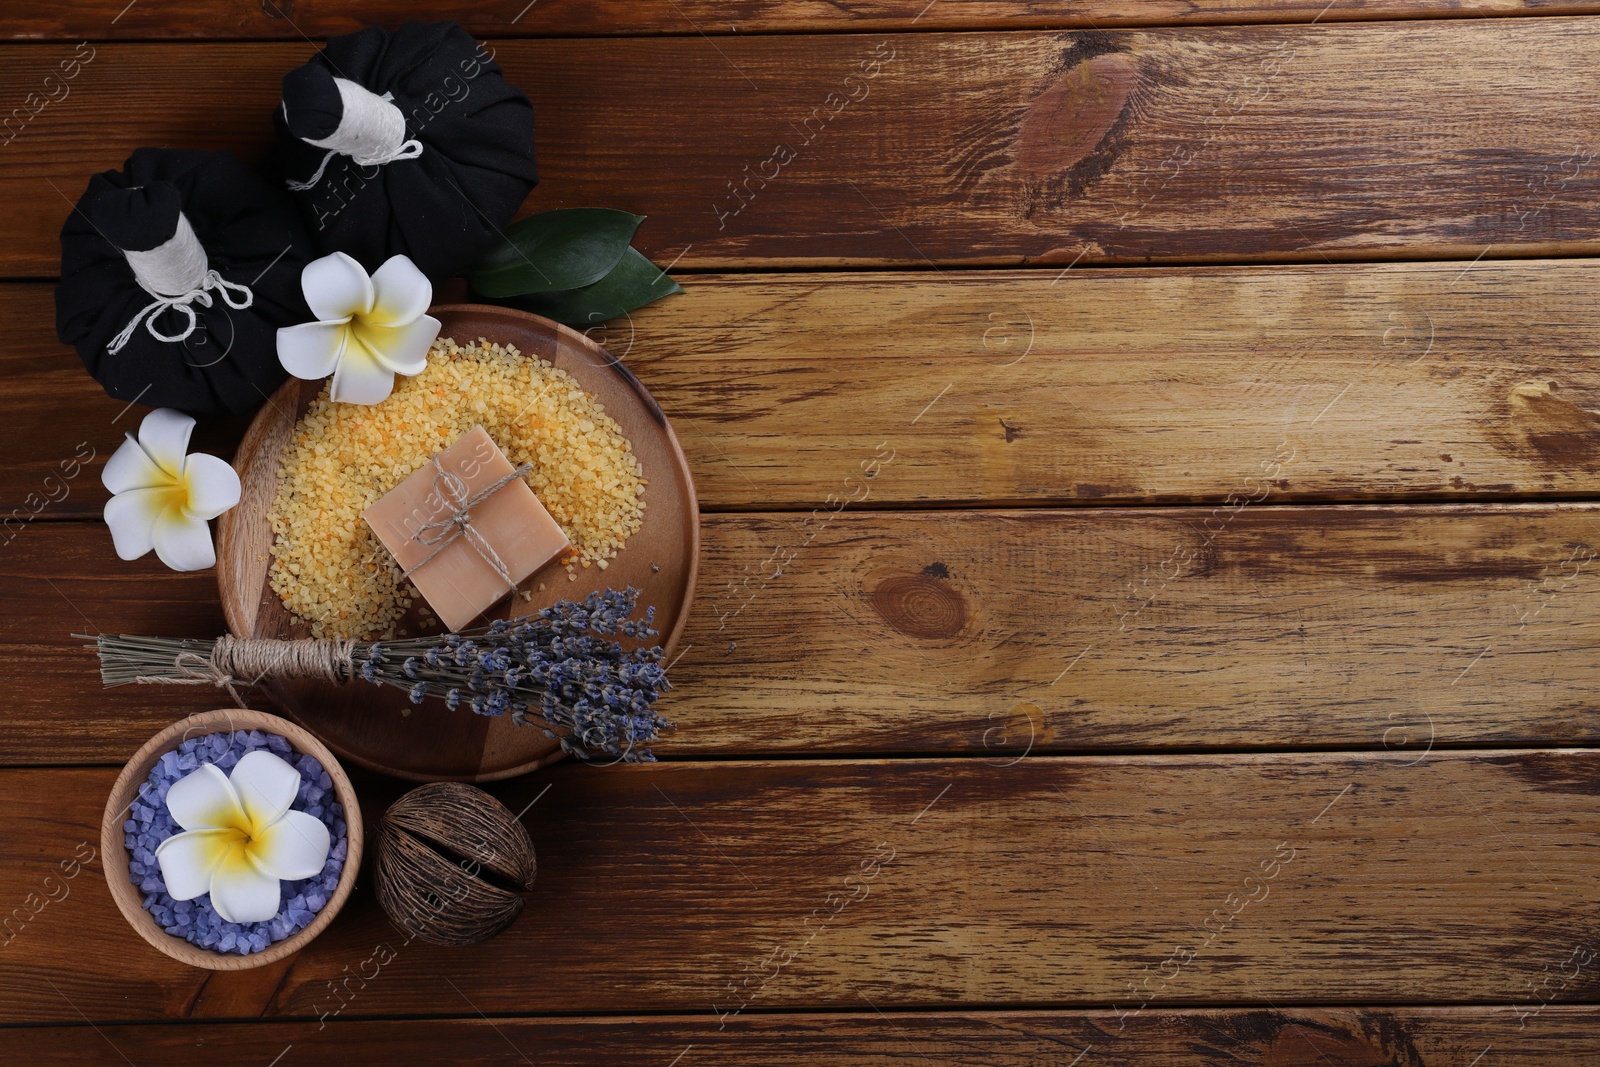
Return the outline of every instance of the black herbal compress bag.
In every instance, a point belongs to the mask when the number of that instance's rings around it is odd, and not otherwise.
[[[324,51],[283,78],[283,103],[274,115],[280,138],[272,165],[296,201],[315,242],[324,253],[344,251],[373,271],[391,256],[405,254],[434,282],[463,274],[494,244],[536,181],[533,110],[527,98],[506,81],[496,61],[457,23],[407,23],[391,34],[378,26],[328,40]]]
[[[311,318],[301,291],[301,270],[316,255],[302,222],[286,195],[225,152],[140,148],[129,157],[122,170],[96,174],[63,227],[61,279],[56,290],[57,336],[76,349],[87,369],[113,398],[155,407],[172,407],[197,416],[245,413],[257,408],[287,376],[276,355],[276,329]]]

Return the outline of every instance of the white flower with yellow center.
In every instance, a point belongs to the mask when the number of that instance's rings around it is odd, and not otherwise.
[[[313,877],[323,870],[332,843],[325,823],[305,812],[290,810],[301,781],[300,772],[273,753],[257,750],[242,756],[228,777],[213,764],[204,765],[169,787],[167,809],[183,831],[162,841],[154,851],[168,892],[176,900],[191,900],[207,892],[218,915],[227,922],[246,923],[265,921],[277,916],[281,905],[281,882]]]
[[[104,486],[115,495],[105,505],[103,514],[120,559],[136,560],[154,549],[163,563],[177,571],[203,570],[215,564],[215,553],[208,522],[240,502],[240,480],[230,464],[208,454],[186,454],[195,419],[172,409],[155,409],[143,419],[136,438],[132,433],[110,458],[101,473]]]
[[[380,402],[392,393],[395,374],[416,375],[426,368],[427,354],[441,327],[439,320],[425,314],[432,297],[431,283],[406,255],[391,257],[370,276],[356,260],[341,251],[308,263],[302,274],[302,291],[317,321],[278,329],[277,350],[282,367],[297,378],[312,380],[334,375],[329,396],[336,402],[368,405]]]

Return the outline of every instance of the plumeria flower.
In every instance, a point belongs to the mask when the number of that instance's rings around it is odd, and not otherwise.
[[[401,254],[388,259],[371,277],[357,261],[341,251],[308,263],[302,274],[302,291],[317,321],[278,329],[277,350],[282,366],[300,379],[320,379],[332,373],[331,399],[336,402],[370,405],[380,402],[392,393],[395,374],[416,375],[426,368],[426,355],[442,324],[425,312],[432,299],[431,283],[409,258]]]
[[[281,904],[281,882],[309,878],[322,871],[331,848],[330,830],[319,819],[305,812],[290,810],[302,778],[293,766],[270,752],[256,750],[243,755],[228,777],[213,764],[204,765],[169,787],[167,809],[183,831],[163,840],[154,851],[168,892],[176,901],[190,900],[208,892],[217,915],[230,923],[263,922],[278,915]]]
[[[136,438],[132,433],[108,460],[102,472],[103,485],[115,495],[106,504],[103,513],[120,559],[136,560],[154,549],[163,563],[177,571],[203,570],[215,564],[215,553],[208,522],[237,504],[240,498],[240,480],[230,464],[207,453],[186,454],[195,419],[173,409],[155,409],[144,417]]]

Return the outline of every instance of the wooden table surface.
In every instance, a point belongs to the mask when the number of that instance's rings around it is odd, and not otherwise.
[[[1561,1065],[1600,1062],[1600,717],[1596,717],[1600,491],[1600,3],[1557,0],[577,0],[9,0],[0,25],[0,229],[0,682],[0,1041],[5,1062],[44,1064],[1034,1065]],[[113,908],[94,849],[104,797],[122,761],[166,722],[220,702],[208,692],[105,691],[73,631],[208,635],[223,629],[214,576],[117,561],[101,521],[100,466],[141,414],[104,396],[52,332],[57,231],[88,177],[145,144],[264,152],[280,77],[331,33],[449,15],[485,39],[537,108],[542,179],[528,209],[600,204],[648,214],[639,244],[688,290],[602,332],[670,414],[691,460],[705,514],[700,590],[666,710],[680,725],[649,768],[559,767],[491,788],[526,817],[541,871],[524,917],[499,939],[465,950],[406,943],[378,912],[368,875],[330,929],[295,958],[245,973],[191,971],[146,947]],[[405,786],[358,775],[372,820]],[[202,444],[227,454],[243,425],[207,426]]]

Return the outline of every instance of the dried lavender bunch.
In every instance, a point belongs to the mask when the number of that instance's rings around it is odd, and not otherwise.
[[[237,698],[236,687],[269,679],[314,678],[342,682],[357,678],[406,690],[414,704],[437,695],[454,711],[464,703],[475,713],[498,716],[509,711],[520,726],[531,712],[564,751],[583,760],[654,761],[648,746],[672,725],[657,714],[653,703],[669,687],[660,646],[623,649],[613,635],[639,640],[655,636],[653,607],[635,620],[636,590],[593,592],[583,602],[563,601],[525,617],[459,633],[371,643],[344,640],[176,639],[101,634],[91,638],[100,657],[102,678],[107,686],[135,683],[208,684],[225,688]]]
[[[655,760],[647,746],[671,725],[654,710],[654,702],[668,684],[660,646],[625,651],[610,635],[639,639],[658,636],[651,626],[655,608],[648,608],[642,619],[632,619],[638,590],[593,592],[581,603],[565,600],[514,622],[499,620],[484,628],[436,637],[377,642],[356,647],[351,657],[357,676],[365,681],[407,689],[413,704],[438,695],[452,711],[464,704],[477,714],[496,716],[509,712],[520,726],[532,710],[544,721],[546,735],[558,740],[563,750],[586,761],[606,755],[629,763]]]

